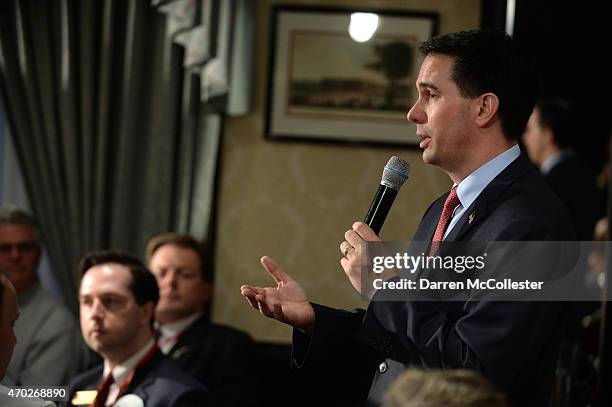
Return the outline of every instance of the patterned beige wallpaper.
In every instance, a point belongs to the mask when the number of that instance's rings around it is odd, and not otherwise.
[[[363,219],[379,182],[383,166],[391,155],[399,155],[413,164],[411,178],[401,191],[380,234],[385,240],[407,240],[411,238],[424,211],[432,200],[448,189],[451,184],[445,174],[436,168],[422,164],[420,150],[359,147],[342,145],[295,142],[272,142],[264,139],[264,124],[270,7],[273,1],[257,0],[256,57],[257,58],[255,108],[251,115],[226,120],[222,143],[216,241],[216,275],[213,320],[248,331],[257,341],[290,342],[291,328],[266,318],[250,308],[239,292],[240,284],[267,285],[273,282],[258,262],[262,255],[274,257],[304,287],[312,301],[336,307],[362,307],[366,305],[348,282],[340,265],[339,245],[345,232],[354,221]],[[480,0],[401,1],[397,0],[353,1],[294,1],[282,3],[335,5],[340,6],[435,11],[440,14],[440,32],[446,32],[479,27]]]

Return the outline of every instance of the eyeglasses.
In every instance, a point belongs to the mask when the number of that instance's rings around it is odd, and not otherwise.
[[[10,254],[13,250],[17,250],[20,253],[30,253],[38,249],[39,247],[37,243],[32,241],[30,242],[8,243],[4,243],[0,244],[0,255],[6,255]]]

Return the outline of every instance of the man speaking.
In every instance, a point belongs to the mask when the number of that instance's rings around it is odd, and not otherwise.
[[[434,201],[424,215],[412,241],[433,242],[434,249],[440,241],[571,241],[575,238],[567,212],[539,174],[522,154],[517,143],[531,114],[537,95],[535,74],[521,57],[511,38],[506,33],[490,31],[467,31],[439,36],[422,43],[420,49],[425,55],[416,83],[418,99],[407,114],[408,120],[416,125],[424,162],[438,166],[448,174],[454,184],[450,192]],[[376,371],[367,401],[367,406],[378,406],[391,382],[410,366],[451,369],[464,368],[478,370],[504,392],[513,406],[547,406],[568,305],[558,302],[493,302],[376,301],[376,295],[365,310],[343,311],[310,303],[303,289],[268,256],[260,261],[277,283],[277,287],[259,288],[243,284],[241,291],[253,307],[265,315],[293,326],[293,364],[298,367],[322,364],[340,366],[349,374],[364,366]],[[357,222],[345,234],[339,249],[343,255],[340,263],[356,291],[363,292],[361,270],[365,257],[361,249],[365,242],[381,240],[365,223]]]

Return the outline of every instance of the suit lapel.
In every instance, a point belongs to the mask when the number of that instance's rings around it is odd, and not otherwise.
[[[482,192],[472,204],[464,213],[445,240],[452,241],[456,241],[460,240],[473,228],[478,224],[480,220],[484,219],[489,211],[489,206],[513,183],[528,172],[534,169],[522,153],[518,158],[514,161],[486,186]]]
[[[86,373],[87,376],[83,378],[77,383],[71,383],[71,387],[73,391],[70,397],[72,405],[79,406],[86,406],[91,404],[97,394],[96,390],[101,382],[104,380],[103,375],[103,364]]]
[[[197,337],[194,341],[195,334],[204,328],[201,326],[208,323],[203,315],[192,323],[184,332],[179,338],[168,354],[169,357],[173,360],[177,360],[182,358],[189,354],[192,351],[194,342],[197,343]]]
[[[132,380],[122,396],[128,394],[136,394],[140,395],[142,393],[143,398],[146,402],[147,398],[147,389],[155,379],[155,374],[151,373],[157,369],[157,367],[164,357],[159,349],[158,349],[151,359],[148,361],[136,371]]]

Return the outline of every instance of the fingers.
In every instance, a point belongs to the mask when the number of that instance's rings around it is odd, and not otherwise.
[[[356,233],[353,229],[349,229],[344,235],[345,239],[349,245],[355,248],[360,247],[364,242],[360,235]]]
[[[344,257],[340,259],[340,261],[341,265],[347,276],[350,270],[350,261],[345,257]]]
[[[268,298],[264,295],[257,295],[255,298],[259,309],[262,314],[266,316],[277,320],[283,322],[282,313],[282,308],[280,303],[276,302],[268,301]]]
[[[246,285],[242,285],[244,286],[241,286],[241,295],[243,295],[252,307],[256,309],[259,309],[257,302],[255,298],[257,294],[260,289]]]
[[[355,222],[352,226],[352,230],[361,237],[364,241],[379,241],[381,240],[377,234],[367,225],[363,222]]]
[[[352,228],[345,232],[345,235],[344,235],[346,242],[341,243],[340,249],[344,257],[348,257],[348,254],[353,250],[348,246],[352,246],[354,248],[358,248],[362,246],[365,242],[370,241],[380,241],[380,239],[369,226],[362,222],[355,222],[352,226]]]
[[[277,284],[283,283],[287,283],[288,281],[292,281],[292,278],[282,270],[282,268],[271,258],[267,256],[263,256],[260,261],[262,265],[266,270],[270,274]]]
[[[346,241],[343,241],[340,245],[340,252],[342,253],[343,257],[348,257],[351,251],[355,249],[351,244]]]
[[[265,288],[254,287],[247,285],[241,285],[241,293],[247,300],[252,307],[259,310],[262,315],[284,322],[281,303],[268,296]]]

